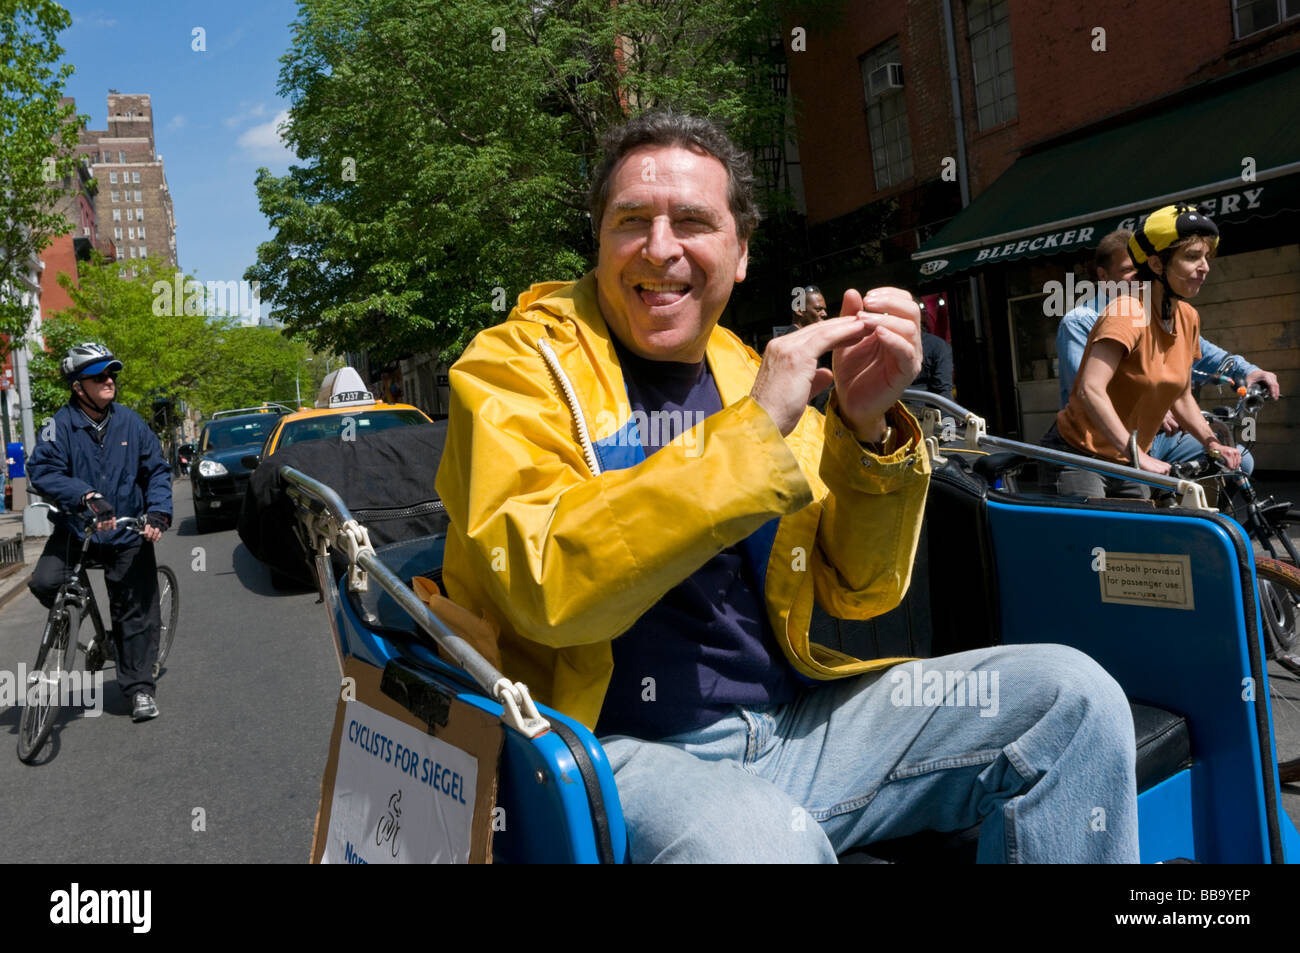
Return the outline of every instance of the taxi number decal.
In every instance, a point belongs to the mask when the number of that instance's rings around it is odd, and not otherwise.
[[[343,392],[332,395],[330,399],[331,403],[337,403],[357,401],[373,402],[373,396],[370,392],[364,391],[351,391],[349,392]]]

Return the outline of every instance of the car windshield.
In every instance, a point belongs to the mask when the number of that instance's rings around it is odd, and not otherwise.
[[[277,450],[302,441],[345,436],[345,428],[349,429],[351,436],[368,434],[402,426],[428,424],[428,419],[416,410],[373,410],[314,417],[287,423],[277,445]]]
[[[234,418],[210,423],[205,430],[200,451],[221,450],[262,442],[272,429],[279,416],[275,414],[261,414],[254,417]]]

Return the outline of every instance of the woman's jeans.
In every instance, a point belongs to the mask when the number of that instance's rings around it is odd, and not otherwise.
[[[1151,487],[1147,484],[1116,477],[1077,467],[1052,463],[1044,461],[1039,464],[1040,474],[1039,483],[1041,491],[1062,496],[1080,496],[1090,499],[1114,498],[1151,499]],[[1076,448],[1065,441],[1054,422],[1039,443],[1044,447],[1083,456],[1094,456],[1086,451]]]
[[[983,821],[978,849],[980,862],[1138,862],[1134,727],[1129,706],[1120,686],[1086,654],[1057,644],[995,647],[898,665],[888,670],[808,688],[791,704],[743,710],[704,728],[651,743],[622,735],[600,738],[615,775],[627,824],[632,862],[831,862],[851,848],[924,830],[957,831]]]

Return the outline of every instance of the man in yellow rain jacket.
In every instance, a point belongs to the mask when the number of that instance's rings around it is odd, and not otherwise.
[[[616,775],[633,860],[831,860],[850,847],[923,829],[957,830],[982,821],[982,860],[1137,860],[1133,726],[1121,689],[1086,656],[1061,646],[997,647],[919,663],[893,659],[856,660],[808,641],[814,599],[835,617],[867,619],[897,606],[908,586],[930,472],[919,429],[897,398],[921,368],[919,314],[910,294],[897,288],[845,293],[841,315],[773,340],[761,359],[718,323],[734,285],[746,275],[748,240],[757,222],[747,158],[709,121],[655,111],[611,132],[591,199],[600,245],[597,268],[578,282],[535,285],[503,324],[481,333],[452,369],[448,441],[436,484],[450,517],[443,576],[451,599],[486,617],[500,636],[480,649],[540,698],[596,730]],[[986,690],[964,707],[924,700],[919,682],[931,670],[968,674]],[[825,417],[808,406],[809,398],[834,384]],[[1092,832],[1085,820],[1097,805],[1107,809],[1106,831]],[[899,677],[917,680],[915,695],[899,693]],[[834,370],[817,366],[830,351]]]

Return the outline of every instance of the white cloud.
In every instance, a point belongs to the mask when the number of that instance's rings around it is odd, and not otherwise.
[[[167,124],[166,129],[171,130],[178,130],[184,127],[186,123],[185,115],[181,114],[176,114]]]
[[[288,110],[281,110],[268,122],[253,126],[241,133],[236,142],[248,156],[263,162],[287,162],[293,160],[293,155],[284,143],[279,130],[280,125],[288,125]]]
[[[115,19],[107,18],[102,10],[97,10],[88,14],[80,15],[73,15],[73,21],[74,25],[91,27],[92,28],[110,28],[116,26],[117,22]]]
[[[223,122],[229,128],[233,128],[255,118],[266,116],[268,112],[267,107],[262,103],[251,106],[246,102],[242,102],[239,107],[240,111],[234,115],[225,118]]]

